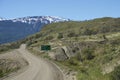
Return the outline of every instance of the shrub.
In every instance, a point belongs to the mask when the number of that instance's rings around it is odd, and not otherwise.
[[[76,56],[77,60],[82,62],[83,60],[81,56],[81,53],[79,51]]]
[[[58,39],[59,39],[63,38],[63,34],[61,33],[58,34]]]
[[[27,46],[29,46],[33,44],[31,43],[33,42],[29,41],[27,42]]]
[[[0,45],[0,52],[2,52],[7,51],[11,49],[15,49],[19,48],[19,47],[21,44],[21,42],[16,42],[12,43]]]
[[[19,69],[20,69],[19,62],[7,59],[0,59],[0,78],[7,75],[11,72],[15,71]],[[2,79],[0,79],[0,80],[1,80]]]
[[[38,34],[37,35],[36,33],[35,38],[39,38],[42,37],[42,33]]]
[[[87,59],[85,60],[90,60],[94,58],[94,54],[93,56],[94,50],[89,48],[86,48],[82,50],[82,55],[81,56],[83,60]]]
[[[77,35],[76,36],[75,32],[70,32],[66,35],[69,37],[76,37]]]
[[[120,80],[120,66],[116,67],[115,68],[114,70],[111,74],[111,80]]]
[[[44,39],[47,40],[51,40],[55,37],[51,36],[48,36]]]
[[[79,63],[76,59],[72,59],[72,57],[69,61],[70,64],[74,66],[78,65]]]
[[[92,30],[88,29],[85,29],[84,34],[85,35],[91,35],[92,34]]]

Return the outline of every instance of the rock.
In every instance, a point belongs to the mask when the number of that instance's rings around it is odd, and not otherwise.
[[[55,59],[59,61],[63,61],[69,58],[67,56],[64,49],[63,48],[59,48],[57,49],[56,50],[55,55],[56,53],[55,58]]]
[[[67,46],[63,46],[63,47],[56,49],[55,56],[56,60],[61,61],[63,61],[70,58],[71,57],[75,56],[77,53],[76,47],[74,50],[74,47],[69,46],[65,47]]]
[[[80,48],[78,43],[73,44],[72,42],[71,44],[69,44],[66,46],[62,46],[56,49],[55,54],[55,59],[59,61],[63,61],[72,57],[76,55],[77,55],[78,51],[80,51]]]

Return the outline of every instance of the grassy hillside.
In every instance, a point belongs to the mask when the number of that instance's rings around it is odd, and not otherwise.
[[[68,58],[62,61],[59,61],[55,59],[56,63],[62,67],[65,68],[67,67],[68,70],[74,71],[78,72],[76,76],[78,80],[120,80],[119,75],[120,77],[120,73],[117,72],[120,71],[120,68],[118,67],[120,64],[120,18],[114,18],[106,17],[104,18],[100,18],[86,21],[82,21],[78,22],[78,21],[65,22],[53,23],[49,25],[47,25],[38,33],[34,35],[29,37],[26,39],[28,46],[29,49],[38,55],[52,59],[52,58],[50,55],[50,53],[55,53],[56,49],[60,48],[64,46],[71,47],[69,51],[69,52],[72,51],[75,55]],[[40,45],[44,45],[42,44],[48,44],[52,46],[52,50],[48,52],[46,52],[40,51]]]
[[[36,46],[40,44],[41,43],[46,42],[44,43],[48,42],[47,43],[54,40],[59,41],[59,40],[62,41],[60,40],[69,41],[75,41],[79,42],[84,41],[102,41],[108,38],[108,39],[112,40],[118,38],[119,38],[120,32],[120,18],[112,18],[107,17],[103,18],[100,18],[92,20],[84,21],[79,21],[81,22],[75,21],[65,22],[53,23],[49,25],[47,25],[38,33],[28,37],[25,41],[29,44],[27,45],[33,44],[31,45],[36,45]]]
[[[68,22],[54,23],[43,28],[41,32],[42,33],[47,33],[45,34],[50,33],[50,34],[63,33],[65,35],[67,35],[71,33],[73,33],[77,35],[75,36],[88,35],[93,35],[103,33],[119,32],[120,30],[120,26],[119,22],[120,24],[120,19],[118,18],[119,19],[109,18],[100,18],[102,19],[97,19],[86,21],[76,22],[72,21],[74,22]]]

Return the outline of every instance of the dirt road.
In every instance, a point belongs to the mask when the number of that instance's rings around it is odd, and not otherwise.
[[[21,73],[17,75],[10,77],[9,77],[3,80],[64,80],[63,77],[62,73],[60,71],[56,66],[49,62],[45,60],[41,59],[38,58],[29,52],[25,49],[25,44],[21,45],[20,49],[18,49],[18,52],[28,61],[29,65],[27,69]]]

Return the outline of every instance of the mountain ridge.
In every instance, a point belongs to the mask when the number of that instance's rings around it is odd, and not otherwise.
[[[50,23],[55,22],[66,21],[70,21],[70,19],[60,17],[56,16],[26,16],[28,17],[23,17],[11,19],[7,19],[0,17],[0,21],[6,21],[7,20],[15,22],[20,22],[32,24],[37,21],[40,21],[44,23],[44,21],[47,20],[49,24]],[[45,23],[48,24],[46,22]],[[32,21],[33,21],[33,22],[32,23]]]
[[[59,22],[70,21],[70,19],[60,18],[62,17],[48,16],[30,16],[26,17],[11,19],[6,19],[0,18],[0,44],[4,43],[8,42],[6,43],[22,39],[32,34],[39,32],[43,26],[47,24]]]

